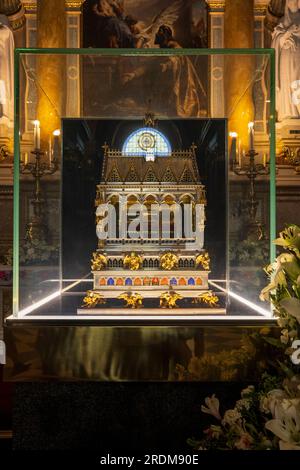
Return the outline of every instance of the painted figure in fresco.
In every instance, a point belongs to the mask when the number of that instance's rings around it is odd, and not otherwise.
[[[183,56],[170,56],[161,62],[161,68],[163,73],[169,73],[171,81],[174,84],[173,89],[174,96],[173,97],[176,108],[176,115],[183,117],[197,117],[202,115],[202,112],[205,108],[206,93],[199,77],[198,73],[189,57]],[[161,25],[158,30],[155,36],[155,44],[158,44],[160,48],[169,48],[173,49],[182,47],[174,40],[172,29],[165,25]]]
[[[300,118],[300,0],[286,0],[285,13],[279,24],[275,28],[272,37],[272,46],[276,52],[276,89],[277,93],[276,100],[278,116],[279,121],[288,118]]]
[[[93,11],[97,18],[97,30],[96,37],[97,35],[96,45],[97,47],[106,48],[131,48],[135,46],[134,37],[124,17],[124,11],[119,3],[108,0],[99,0],[98,3],[94,4]]]
[[[150,98],[154,112],[159,115],[187,117],[198,117],[207,115],[207,99],[205,89],[200,78],[204,68],[189,57],[177,56],[169,56],[158,59],[126,58],[126,60],[119,59],[114,72],[118,78],[118,84],[111,91],[103,110],[109,113],[114,112],[121,116],[143,112],[147,103]],[[160,48],[177,49],[182,47],[174,36],[174,25],[178,19],[189,7],[189,3],[184,0],[175,0],[169,3],[158,12],[146,26],[135,17],[126,13],[122,3],[111,0],[99,0],[94,7],[94,12],[98,19],[98,47],[109,47]]]
[[[181,46],[177,43],[173,37],[173,33],[171,28],[169,26],[165,25],[161,25],[158,30],[155,36],[155,39],[154,44],[159,45],[160,48],[180,48]]]
[[[10,27],[8,19],[5,15],[0,15],[0,124],[3,124],[8,127],[13,127],[13,82],[14,44],[13,33]]]
[[[131,15],[127,15],[124,19],[130,30],[133,36],[134,46],[136,48],[147,48],[148,39],[147,35],[143,32],[145,29],[144,24],[132,16]]]

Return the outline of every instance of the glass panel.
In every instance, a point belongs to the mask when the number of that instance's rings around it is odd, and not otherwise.
[[[14,243],[14,319],[20,319],[122,321],[162,321],[166,322],[259,320],[272,315],[258,297],[266,281],[261,267],[275,257],[271,241],[275,234],[274,78],[273,50],[188,50],[182,49],[156,50],[37,50],[16,51],[15,196]],[[235,73],[237,62],[249,79],[245,83]]]

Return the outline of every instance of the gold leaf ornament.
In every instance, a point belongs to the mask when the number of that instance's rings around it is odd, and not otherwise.
[[[92,271],[99,271],[104,269],[107,265],[107,260],[106,256],[98,252],[94,252],[92,256],[91,263],[91,267]]]
[[[217,307],[218,305],[219,299],[212,291],[208,291],[201,294],[197,297],[194,299],[193,303],[202,303],[210,307]]]
[[[160,307],[163,308],[177,308],[178,306],[176,302],[181,299],[183,298],[179,293],[172,291],[168,292],[166,292],[161,294],[160,299]]]
[[[201,266],[203,269],[208,271],[210,268],[210,257],[208,253],[209,252],[204,252],[206,253],[199,254],[196,258],[196,265],[197,267]]]
[[[171,270],[177,267],[178,265],[178,256],[173,253],[169,252],[164,254],[160,257],[160,265],[162,269],[167,270]]]
[[[88,308],[95,307],[99,304],[105,304],[106,302],[102,295],[98,293],[91,290],[86,291],[86,295],[83,299],[83,303],[82,307],[86,307]]]
[[[143,307],[142,300],[143,302],[143,297],[138,293],[125,293],[127,292],[120,294],[117,299],[121,299],[125,301],[125,308],[130,308],[135,309],[141,307]]]
[[[127,268],[131,270],[137,270],[141,268],[142,266],[143,260],[141,256],[136,254],[137,253],[133,252],[129,255],[129,254],[125,256],[123,260],[123,264],[124,268]]]

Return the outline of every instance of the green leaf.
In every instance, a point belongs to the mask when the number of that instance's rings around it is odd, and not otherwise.
[[[272,337],[263,337],[263,340],[268,343],[279,348],[284,349],[286,346],[282,344],[280,340]]]
[[[285,374],[286,374],[288,378],[292,378],[294,375],[294,374],[293,370],[292,370],[283,363],[282,362],[278,360],[278,365],[279,363],[280,367]]]

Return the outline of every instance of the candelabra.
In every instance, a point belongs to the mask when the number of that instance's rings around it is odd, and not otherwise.
[[[42,193],[41,186],[41,179],[45,176],[54,174],[58,168],[58,161],[56,157],[48,163],[42,161],[43,152],[38,149],[36,149],[30,153],[34,156],[34,162],[21,162],[20,167],[20,173],[24,175],[31,175],[34,179],[34,197],[32,201],[33,211],[33,215],[27,225],[26,230],[26,236],[29,241],[45,241],[47,232],[44,220],[44,210],[45,200]]]
[[[250,184],[250,188],[248,197],[247,201],[247,205],[249,217],[248,230],[248,238],[254,237],[260,240],[265,237],[264,228],[264,224],[257,220],[257,210],[259,202],[256,197],[255,186],[256,178],[259,176],[264,176],[269,174],[270,172],[269,166],[261,164],[255,163],[255,158],[258,154],[254,149],[250,149],[248,153],[244,156],[249,157],[249,162],[243,165],[239,164],[235,161],[233,165],[233,170],[236,175],[242,176],[246,176],[249,180]]]

